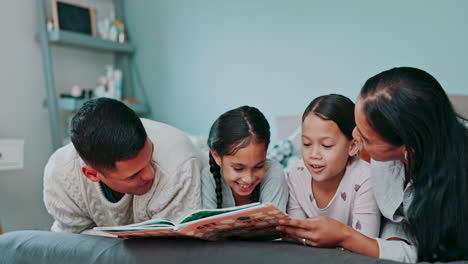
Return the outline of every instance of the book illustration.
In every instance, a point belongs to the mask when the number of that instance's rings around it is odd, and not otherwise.
[[[251,204],[244,205],[242,206],[238,206],[226,208],[217,209],[209,210],[200,210],[192,213],[188,216],[184,217],[180,224],[182,224],[195,221],[199,219],[206,218],[208,217],[232,212],[242,210],[260,205],[260,203],[253,203]]]
[[[180,224],[168,223],[168,221],[151,220],[136,224],[126,226],[110,227],[99,227],[94,229],[107,232],[124,238],[139,237],[189,237],[207,240],[217,240],[226,238],[249,239],[273,239],[281,237],[281,233],[275,229],[280,219],[287,219],[289,216],[272,204],[266,204],[257,203],[244,206],[221,209],[207,210],[201,210],[194,213],[183,219]]]

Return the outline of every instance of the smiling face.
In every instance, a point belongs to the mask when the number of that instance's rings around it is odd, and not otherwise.
[[[372,128],[368,122],[364,109],[364,102],[362,99],[358,98],[355,109],[355,115],[356,127],[353,132],[353,137],[362,140],[365,148],[373,160],[379,161],[404,160],[405,153],[406,149],[404,145],[400,146],[395,146],[389,143],[385,142],[379,134]]]
[[[220,167],[226,182],[230,187],[232,191],[236,201],[245,200],[249,200],[250,195],[257,185],[262,181],[265,176],[266,168],[266,147],[264,143],[256,143],[252,140],[250,144],[247,146],[238,150],[232,155],[219,156],[215,151],[212,151],[213,158]]]
[[[128,160],[116,162],[114,169],[101,172],[95,170],[88,166],[83,167],[83,173],[91,180],[95,182],[101,181],[116,193],[123,194],[128,193],[126,194],[140,195],[144,194],[150,190],[154,182],[155,172],[154,162],[152,157],[153,153],[153,143],[148,139],[147,139],[144,146],[135,157]]]
[[[302,154],[304,163],[311,174],[314,182],[339,182],[344,174],[349,157],[357,153],[358,145],[356,141],[350,140],[346,137],[335,122],[330,120],[324,120],[311,111],[305,118],[302,125]]]

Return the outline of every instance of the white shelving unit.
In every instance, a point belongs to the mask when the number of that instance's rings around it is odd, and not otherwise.
[[[46,4],[51,3],[47,0],[37,0],[39,31],[37,35],[37,39],[40,44],[43,57],[43,65],[46,82],[47,96],[46,103],[49,112],[51,136],[54,150],[61,147],[64,141],[61,131],[61,123],[59,120],[59,111],[77,111],[83,104],[87,100],[75,98],[62,98],[57,95],[53,67],[53,59],[51,53],[51,48],[56,45],[71,47],[84,48],[113,53],[115,55],[117,67],[123,70],[124,76],[124,80],[123,87],[124,93],[140,89],[144,92],[143,87],[138,86],[136,72],[133,66],[133,56],[135,52],[135,47],[130,43],[121,43],[105,40],[85,34],[62,30],[47,31],[46,20]],[[139,116],[146,116],[150,114],[150,108],[146,102],[145,96],[138,99],[142,102],[137,104],[126,103],[126,105],[133,109]],[[122,6],[122,0],[114,0],[116,12],[116,17],[125,24],[123,17]]]

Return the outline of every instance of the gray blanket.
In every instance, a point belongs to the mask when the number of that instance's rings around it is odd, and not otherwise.
[[[297,263],[397,263],[354,254],[338,249],[325,249],[315,248],[278,241],[223,241],[213,242],[185,239],[132,239],[126,240],[75,234],[57,233],[42,231],[17,231],[0,235],[0,263],[63,263],[67,264],[82,263],[191,263],[217,264],[270,263],[292,264]]]

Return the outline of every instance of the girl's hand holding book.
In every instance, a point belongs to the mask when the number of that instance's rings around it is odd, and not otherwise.
[[[331,218],[324,216],[318,216],[302,220],[296,219],[284,220],[280,220],[280,225],[276,228],[284,233],[283,239],[289,241],[316,247],[342,247],[342,244],[347,237],[349,227]]]

